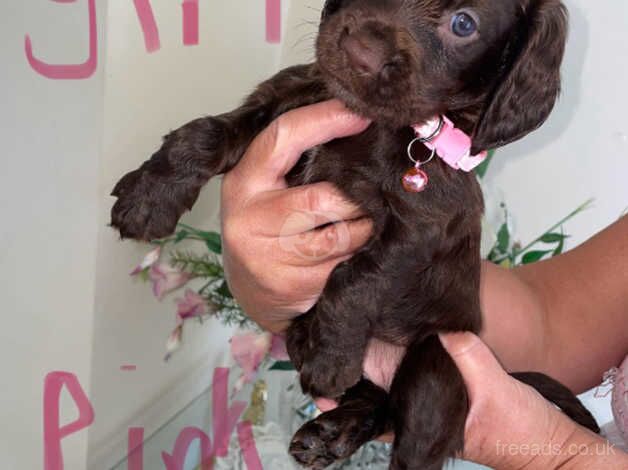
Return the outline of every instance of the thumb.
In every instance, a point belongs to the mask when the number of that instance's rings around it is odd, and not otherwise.
[[[346,137],[363,132],[370,125],[370,121],[352,113],[339,100],[331,100],[291,110],[280,116],[255,138],[244,156],[235,169],[247,183],[247,187],[255,187],[257,191],[281,189],[285,186],[284,177],[298,161],[306,150],[338,138]]]
[[[468,332],[461,333],[449,333],[440,335],[440,339],[442,344],[452,358],[459,369],[463,377],[472,398],[480,387],[486,387],[486,383],[493,383],[508,376],[492,352],[488,347],[479,337],[472,333]]]

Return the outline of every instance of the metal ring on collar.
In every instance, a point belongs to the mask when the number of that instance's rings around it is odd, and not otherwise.
[[[432,152],[430,156],[427,160],[423,161],[418,161],[413,157],[412,152],[412,151],[414,144],[419,143],[424,143],[423,139],[421,138],[416,138],[410,142],[407,149],[408,158],[414,163],[419,166],[425,165],[426,164],[433,160],[436,154],[436,149],[432,150]]]
[[[443,128],[444,124],[444,119],[442,115],[439,116],[439,121],[438,125],[436,129],[431,135],[427,137],[422,137],[418,140],[422,143],[430,142],[431,141],[439,135]]]

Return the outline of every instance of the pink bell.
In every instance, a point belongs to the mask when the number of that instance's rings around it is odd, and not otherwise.
[[[402,179],[402,184],[405,191],[411,193],[419,193],[425,190],[428,184],[429,180],[427,173],[422,170],[418,166],[410,169],[406,172]]]

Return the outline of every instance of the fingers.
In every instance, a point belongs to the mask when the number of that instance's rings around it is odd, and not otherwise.
[[[318,409],[322,412],[324,413],[332,410],[338,407],[338,403],[335,401],[330,399],[322,398],[317,398],[319,399],[315,399],[315,404]]]
[[[460,333],[441,334],[440,337],[441,342],[456,364],[462,375],[472,397],[480,389],[493,380],[508,376],[492,352],[488,347],[479,337],[472,333],[468,332]]]
[[[372,232],[372,222],[368,219],[360,219],[353,221],[341,222],[326,226],[325,228],[287,237],[280,237],[278,241],[281,249],[290,254],[286,262],[293,266],[312,266],[317,265],[340,258],[344,258],[353,254],[369,240]]]
[[[271,191],[256,198],[247,211],[253,225],[260,228],[264,236],[287,236],[303,233],[326,224],[359,218],[364,214],[357,206],[348,201],[344,196],[332,183],[322,182],[311,185],[296,187],[278,191]]]
[[[247,182],[249,187],[255,188],[255,192],[276,189],[284,187],[284,177],[295,164],[306,150],[335,139],[359,133],[365,130],[370,122],[349,112],[341,102],[334,100],[292,110],[279,117],[255,139],[236,169],[239,178]]]

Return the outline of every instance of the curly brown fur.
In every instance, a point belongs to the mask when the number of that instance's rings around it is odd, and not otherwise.
[[[113,192],[118,199],[112,210],[112,224],[125,237],[147,240],[170,235],[182,213],[193,205],[202,186],[215,174],[227,172],[236,164],[255,135],[286,110],[335,97],[374,122],[362,135],[337,140],[314,149],[316,159],[307,153],[287,177],[292,186],[330,180],[373,219],[374,234],[366,246],[334,270],[317,305],[295,321],[288,331],[288,351],[300,372],[303,391],[316,396],[339,397],[346,392],[339,408],[300,429],[290,450],[301,463],[318,469],[346,456],[385,429],[396,433],[391,469],[440,469],[446,460],[462,449],[464,425],[469,406],[463,379],[437,338],[438,332],[482,330],[479,296],[480,266],[480,223],[484,203],[475,175],[455,170],[438,159],[427,166],[431,184],[421,195],[403,192],[400,179],[409,166],[405,148],[414,135],[408,126],[445,113],[462,129],[473,136],[475,150],[500,146],[520,138],[540,126],[548,116],[559,93],[561,63],[567,26],[566,12],[559,0],[331,0],[326,4],[317,45],[317,63],[284,70],[260,86],[241,107],[226,115],[198,119],[167,136],[161,149],[139,169],[123,178]],[[408,347],[388,395],[361,378],[366,343],[373,337]],[[570,392],[547,377],[537,374],[520,376],[584,425],[596,430],[596,424]],[[467,38],[451,32],[451,17],[462,9],[479,21],[479,30]],[[417,150],[416,158],[426,158],[425,150]]]

